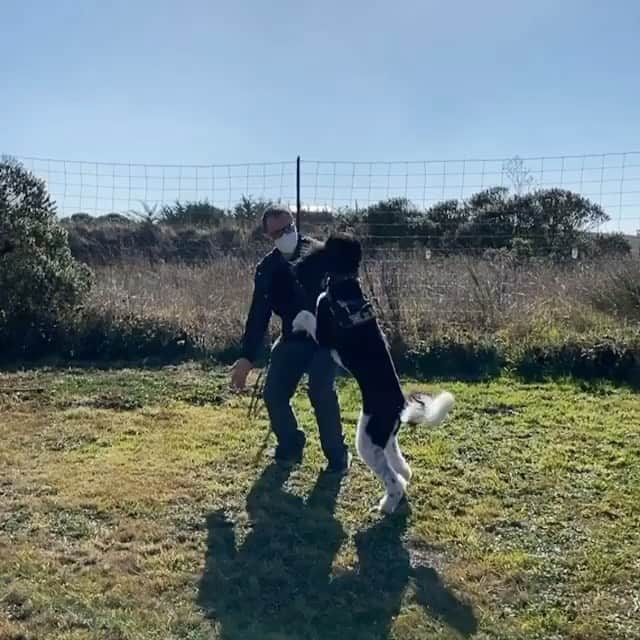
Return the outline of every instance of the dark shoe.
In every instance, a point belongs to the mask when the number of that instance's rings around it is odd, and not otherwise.
[[[277,463],[283,465],[291,465],[300,464],[303,456],[303,452],[306,442],[306,438],[303,432],[298,431],[293,439],[285,443],[278,443],[274,452],[274,458]]]
[[[279,465],[284,466],[296,465],[302,463],[303,453],[303,448],[284,448],[279,445],[275,448],[274,455],[274,459]]]
[[[350,452],[345,452],[345,454],[339,458],[334,459],[330,460],[327,466],[326,471],[330,473],[346,474],[349,470],[352,462],[352,456]]]

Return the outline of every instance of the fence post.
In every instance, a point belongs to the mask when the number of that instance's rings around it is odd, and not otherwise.
[[[301,193],[300,176],[300,168],[301,160],[298,154],[296,164],[296,227],[300,233],[300,222],[301,204],[300,191]]]

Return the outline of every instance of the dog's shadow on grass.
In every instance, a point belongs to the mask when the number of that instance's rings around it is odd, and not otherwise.
[[[385,519],[355,536],[358,560],[356,570],[332,575],[333,559],[346,538],[345,530],[333,514],[341,480],[337,474],[320,474],[308,501],[283,489],[290,473],[274,464],[267,467],[247,496],[247,509],[252,526],[245,538],[238,540],[234,526],[222,512],[214,512],[207,517],[208,539],[204,571],[199,587],[198,603],[224,640],[280,638],[319,638],[388,639],[392,621],[399,612],[408,586],[413,583],[412,597],[434,616],[468,636],[476,631],[477,623],[471,608],[457,600],[431,568],[412,568],[402,538],[407,522],[406,514]]]

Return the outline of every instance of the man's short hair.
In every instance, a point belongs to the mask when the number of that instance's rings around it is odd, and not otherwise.
[[[268,207],[263,211],[261,222],[263,231],[266,231],[267,227],[267,221],[271,218],[276,218],[285,215],[292,217],[292,214],[289,208],[283,205],[272,205]]]

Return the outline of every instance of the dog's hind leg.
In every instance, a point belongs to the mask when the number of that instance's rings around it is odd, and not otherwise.
[[[404,457],[399,446],[397,434],[395,434],[390,438],[385,450],[385,455],[388,462],[392,469],[403,478],[407,483],[410,481],[412,474],[411,468]]]
[[[390,465],[385,453],[385,449],[374,443],[370,435],[367,431],[367,426],[372,417],[362,413],[357,427],[356,448],[358,453],[361,458],[385,486],[385,495],[381,500],[378,508],[385,513],[392,513],[400,503],[405,493],[406,482],[403,476],[399,475]]]

